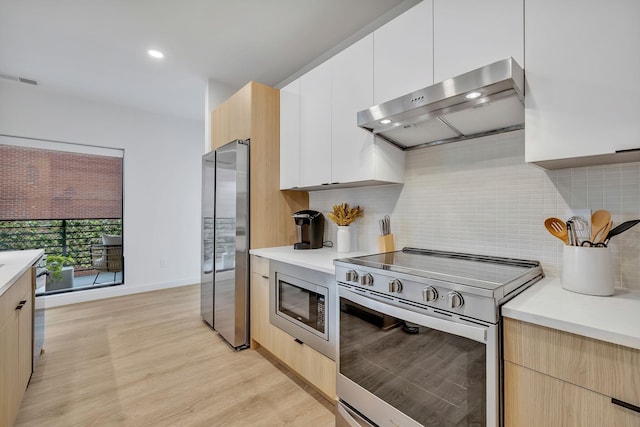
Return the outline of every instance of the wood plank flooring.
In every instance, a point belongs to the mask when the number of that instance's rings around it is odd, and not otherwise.
[[[194,285],[49,309],[46,313],[46,332],[45,349],[25,395],[15,427],[40,426],[136,426],[334,426],[333,405],[273,360],[254,350],[234,351],[199,318],[199,287]]]

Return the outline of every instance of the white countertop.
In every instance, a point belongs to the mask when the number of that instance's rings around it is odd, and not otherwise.
[[[0,296],[24,273],[44,254],[44,250],[26,250],[22,251],[14,251],[0,252]]]
[[[562,289],[559,278],[545,278],[502,306],[502,312],[503,316],[608,342],[634,348],[640,350],[640,291],[636,290],[616,289],[614,295],[608,297],[592,296],[572,292]]]
[[[251,249],[250,254],[274,260],[292,264],[330,274],[335,274],[335,268],[333,264],[333,259],[346,258],[370,254],[372,252],[358,252],[338,253],[335,248],[324,247],[320,249],[294,250],[292,245],[287,246],[256,249]]]

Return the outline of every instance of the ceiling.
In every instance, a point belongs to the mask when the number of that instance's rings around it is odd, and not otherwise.
[[[204,119],[207,82],[233,92],[251,80],[275,86],[344,46],[415,4],[415,0],[91,0],[0,0],[0,74],[36,80],[41,89],[65,93],[80,97],[198,120]],[[166,58],[159,60],[149,57],[146,52],[152,48],[163,52]]]

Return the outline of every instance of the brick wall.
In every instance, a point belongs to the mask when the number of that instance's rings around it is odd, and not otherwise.
[[[5,145],[0,145],[0,220],[122,218],[122,158],[46,150]]]

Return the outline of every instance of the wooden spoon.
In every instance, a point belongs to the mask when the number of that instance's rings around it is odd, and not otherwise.
[[[608,235],[612,227],[613,223],[613,221],[609,221],[609,223],[605,227],[600,235],[599,242],[604,242]]]
[[[609,211],[605,210],[597,210],[592,214],[591,221],[592,228],[591,237],[591,242],[596,242],[596,238],[599,233],[608,225],[611,220],[611,215]]]
[[[562,240],[566,244],[570,243],[569,242],[567,228],[565,222],[559,219],[554,217],[550,217],[545,220],[544,224],[548,231],[554,236]]]

